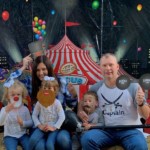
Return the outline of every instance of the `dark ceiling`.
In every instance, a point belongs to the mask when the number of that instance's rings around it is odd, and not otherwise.
[[[149,43],[150,35],[150,0],[99,0],[99,7],[95,9],[92,8],[92,4],[94,0],[28,0],[28,2],[25,0],[0,0],[0,9],[1,15],[4,10],[8,11],[10,15],[8,20],[4,21],[1,16],[0,23],[0,55],[4,55],[8,56],[7,48],[12,49],[11,45],[16,45],[21,53],[22,57],[26,56],[30,53],[28,49],[28,44],[37,40],[34,38],[34,34],[32,30],[32,22],[34,17],[36,16],[46,21],[46,35],[44,41],[47,48],[50,44],[54,45],[58,43],[65,34],[65,26],[64,28],[65,21],[77,22],[81,24],[79,26],[67,27],[66,33],[73,43],[80,47],[81,45],[85,45],[89,42],[93,47],[96,51],[97,56],[100,57],[101,54],[108,52],[116,52],[118,47],[122,44],[126,50],[123,57],[125,58],[134,59],[135,57],[143,62],[143,66],[145,65],[147,58],[148,49],[150,48],[150,41]],[[137,11],[137,5],[141,3],[143,7],[141,11]],[[10,55],[9,61],[11,66],[15,62]],[[117,20],[117,25],[115,26],[112,24],[114,20]],[[137,53],[137,47],[141,47],[141,51]],[[56,13],[52,14],[52,11]]]

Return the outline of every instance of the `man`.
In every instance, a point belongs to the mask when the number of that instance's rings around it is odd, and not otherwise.
[[[97,83],[90,88],[90,91],[94,91],[97,92],[99,100],[99,107],[102,109],[106,126],[127,125],[137,125],[141,124],[140,120],[140,116],[146,119],[149,117],[150,111],[149,107],[146,103],[144,96],[144,93],[138,83],[131,83],[128,89],[122,90],[116,87],[116,82],[118,75],[119,66],[116,59],[115,55],[108,53],[101,57],[100,62],[100,66],[104,79],[104,80]],[[137,129],[107,129],[103,130],[97,129],[93,129],[86,132],[81,138],[81,143],[83,150],[98,150],[104,147],[108,147],[113,145],[120,144],[127,150],[147,150],[147,144],[142,132]],[[88,116],[84,112],[82,108],[82,101],[79,106],[78,115],[82,121],[87,122]]]

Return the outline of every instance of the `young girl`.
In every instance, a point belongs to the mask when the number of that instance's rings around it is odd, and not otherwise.
[[[24,150],[28,150],[28,146],[29,138],[26,132],[26,130],[27,128],[32,126],[33,124],[29,111],[27,107],[23,105],[22,101],[27,95],[27,90],[24,85],[20,81],[11,79],[4,84],[5,89],[4,90],[3,100],[7,100],[8,102],[8,104],[4,107],[2,109],[0,113],[0,125],[4,125],[4,142],[6,149],[7,150],[16,150],[19,143],[20,144]]]
[[[57,81],[54,77],[51,77],[45,76],[44,79],[41,84],[41,87],[37,95],[38,102],[37,102],[33,111],[32,117],[36,128],[32,135],[31,135],[29,143],[29,149],[31,150],[37,147],[37,144],[39,144],[39,141],[45,136],[47,137],[46,144],[46,150],[54,150],[55,148],[56,138],[60,128],[65,119],[65,116],[64,111],[61,104],[59,100],[56,99],[56,96],[59,89],[59,85]]]

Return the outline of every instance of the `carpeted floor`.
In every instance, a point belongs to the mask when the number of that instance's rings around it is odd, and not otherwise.
[[[3,133],[0,133],[0,150],[5,150],[5,148],[3,144]]]
[[[3,142],[3,132],[0,132],[0,150],[6,150],[4,145]],[[107,149],[104,150],[124,150],[119,146],[113,146],[115,147],[111,147]],[[148,146],[148,150],[150,150],[150,135],[147,139]],[[17,149],[18,150],[22,150],[22,149],[19,145]],[[73,150],[77,150],[78,148],[75,148],[74,146]],[[77,144],[73,143],[77,146],[78,147]]]

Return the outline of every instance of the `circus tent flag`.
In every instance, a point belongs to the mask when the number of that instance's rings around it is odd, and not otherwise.
[[[72,26],[79,26],[81,24],[77,22],[65,22],[65,26],[67,27]]]

